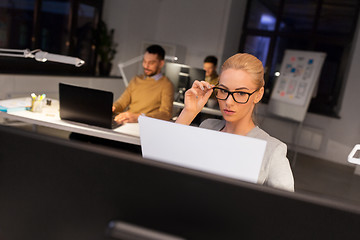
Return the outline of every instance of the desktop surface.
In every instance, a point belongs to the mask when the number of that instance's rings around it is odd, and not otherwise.
[[[10,112],[0,112],[0,117],[2,117],[11,120],[19,121],[31,124],[37,127],[37,125],[66,131],[107,139],[136,145],[140,145],[139,128],[138,123],[128,123],[121,126],[115,129],[111,129],[94,126],[82,123],[75,122],[66,120],[61,120],[59,114],[59,101],[54,99],[50,99],[51,105],[45,105],[42,110],[42,112],[33,112],[26,110]],[[11,100],[23,102],[25,98],[18,98]]]

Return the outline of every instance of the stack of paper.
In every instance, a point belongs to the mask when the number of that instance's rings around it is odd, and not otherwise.
[[[25,110],[29,109],[31,106],[31,98],[22,98],[20,99],[13,99],[1,100],[0,103],[0,111],[5,112],[11,112]]]

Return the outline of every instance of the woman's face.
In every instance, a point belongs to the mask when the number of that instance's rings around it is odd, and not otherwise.
[[[218,100],[220,109],[225,120],[229,122],[233,122],[235,123],[244,120],[251,120],[253,109],[256,103],[260,101],[262,97],[263,93],[263,87],[258,91],[257,87],[254,82],[251,75],[243,70],[227,69],[221,73],[218,87],[225,89],[232,92],[235,91],[240,91],[248,93],[256,92],[252,94],[247,102],[243,104],[235,102],[232,96],[230,94],[226,100]]]

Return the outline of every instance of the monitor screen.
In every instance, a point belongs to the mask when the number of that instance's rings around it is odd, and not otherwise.
[[[170,236],[175,239],[356,239],[360,234],[360,207],[335,201],[272,189],[264,186],[245,182],[142,158],[138,155],[126,153],[119,150],[66,140],[5,126],[0,126],[0,239],[25,239],[29,240],[48,239],[93,240],[106,239],[131,239],[120,237],[126,234],[137,235],[140,240],[147,239],[151,236]]]
[[[203,81],[205,78],[205,70],[199,68],[195,68],[187,65],[175,63],[166,63],[165,71],[165,75],[174,83],[175,89],[181,88],[185,88],[187,89],[191,87],[193,82],[196,80]]]
[[[205,72],[206,74],[205,70],[197,68],[190,68],[189,75],[189,82],[188,87],[190,88],[195,80],[197,80],[201,81],[205,80]]]
[[[182,64],[175,63],[171,63],[167,62],[165,66],[165,71],[164,73],[174,85],[175,92],[177,92],[179,88],[187,87],[186,78],[183,76],[184,75],[179,73],[183,72],[188,71],[189,66]]]

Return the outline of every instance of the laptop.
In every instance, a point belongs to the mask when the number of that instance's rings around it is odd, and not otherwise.
[[[151,118],[144,116],[139,116],[140,138],[143,157],[154,160],[197,170],[253,183],[257,183],[266,147],[266,141],[249,137],[226,133],[192,126],[188,126],[171,122]]]
[[[112,92],[89,88],[77,86],[61,83],[59,83],[59,92],[60,114],[60,118],[63,120],[67,120],[86,124],[100,127],[104,128],[113,129],[119,127],[121,124],[114,122],[114,115],[112,111],[113,101],[113,94]]]

